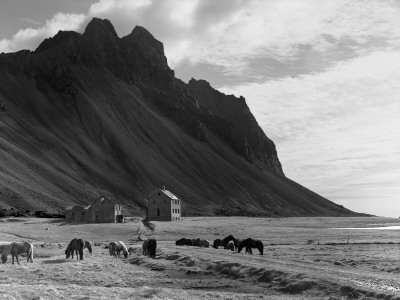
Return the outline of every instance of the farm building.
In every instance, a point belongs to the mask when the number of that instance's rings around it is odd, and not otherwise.
[[[76,222],[99,223],[111,223],[116,222],[118,215],[122,215],[122,210],[121,205],[110,199],[102,196],[92,202],[89,206],[84,206],[80,205],[70,206],[65,209],[65,217],[66,221]]]
[[[163,186],[163,189],[158,189],[149,196],[148,202],[147,219],[150,221],[175,221],[181,219],[181,200],[175,195],[171,192],[167,190]]]

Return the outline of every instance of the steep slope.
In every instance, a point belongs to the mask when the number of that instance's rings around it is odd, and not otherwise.
[[[1,204],[20,208],[61,210],[67,205],[75,203],[87,204],[101,194],[115,198],[133,211],[140,211],[146,205],[146,197],[157,187],[165,185],[183,199],[183,213],[187,215],[219,214],[268,215],[274,216],[293,215],[350,215],[354,213],[319,196],[285,177],[273,143],[258,126],[244,99],[225,95],[213,89],[207,82],[192,80],[187,84],[175,78],[174,73],[168,66],[162,45],[145,28],[137,27],[127,37],[119,38],[109,20],[92,19],[83,34],[60,31],[55,37],[45,40],[34,52],[26,51],[0,55],[0,191]]]

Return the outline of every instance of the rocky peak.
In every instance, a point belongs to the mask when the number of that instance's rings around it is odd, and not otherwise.
[[[93,18],[89,23],[86,28],[84,33],[83,36],[88,37],[92,39],[110,39],[117,40],[118,36],[113,26],[109,20],[105,19]]]
[[[144,28],[140,26],[136,26],[131,33],[123,38],[122,39],[128,47],[134,48],[136,52],[138,52],[140,56],[150,61],[152,65],[159,67],[165,70],[169,70],[167,59],[164,54],[164,48],[162,43],[156,39],[155,39],[153,35]]]

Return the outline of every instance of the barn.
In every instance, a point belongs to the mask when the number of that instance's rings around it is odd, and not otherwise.
[[[76,222],[99,223],[112,223],[116,222],[117,216],[122,214],[122,209],[121,205],[114,200],[112,200],[104,196],[101,196],[95,200],[88,206],[84,206],[80,205],[70,206],[66,207],[65,212],[65,220],[71,222]]]
[[[181,201],[178,197],[164,187],[162,189],[158,189],[151,194],[148,199],[147,220],[152,221],[174,221],[181,220]]]

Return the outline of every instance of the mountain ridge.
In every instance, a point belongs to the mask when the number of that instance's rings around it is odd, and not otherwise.
[[[238,98],[218,92],[205,81],[192,79],[187,83],[175,78],[174,71],[169,68],[162,43],[155,39],[144,27],[136,26],[128,36],[119,38],[110,21],[93,18],[83,34],[61,31],[51,38],[44,40],[35,51],[21,51],[9,54],[0,53],[0,156],[5,163],[1,169],[0,203],[20,208],[61,210],[65,206],[77,203],[86,204],[102,194],[117,199],[133,212],[142,211],[146,204],[146,197],[156,188],[165,185],[183,199],[183,215],[211,215],[216,214],[235,215],[291,216],[300,215],[354,215],[356,214],[314,193],[285,177],[273,142],[262,131],[243,97]]]

